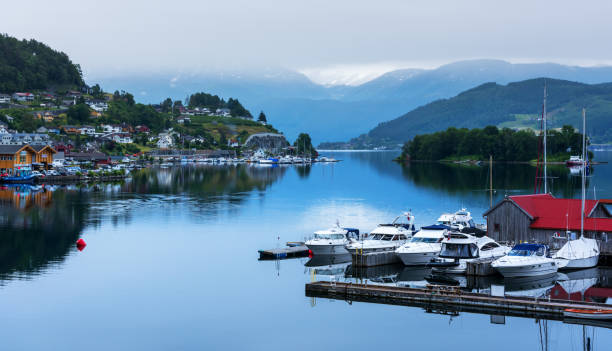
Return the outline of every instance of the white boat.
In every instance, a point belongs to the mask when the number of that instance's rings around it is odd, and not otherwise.
[[[346,249],[352,254],[363,254],[377,252],[394,251],[408,240],[412,238],[412,236],[416,231],[414,225],[414,217],[410,213],[406,213],[398,217],[390,224],[381,224],[371,231],[368,237],[360,241],[352,241],[346,245]],[[405,217],[408,222],[400,222]]]
[[[578,239],[574,240],[568,240],[566,244],[558,251],[553,256],[558,265],[559,269],[576,269],[591,268],[597,266],[599,258],[600,250],[596,240],[582,236]]]
[[[396,254],[406,266],[424,265],[428,264],[431,260],[437,257],[441,249],[441,243],[450,229],[450,227],[443,225],[432,225],[430,226],[422,227],[420,231],[413,235],[412,239],[395,250]]]
[[[451,232],[442,242],[442,247],[437,259],[429,264],[434,272],[441,272],[455,274],[465,274],[467,267],[467,263],[479,259],[491,258],[495,259],[506,255],[510,250],[508,246],[501,245],[494,240],[482,234],[477,235],[455,232]]]
[[[313,255],[324,255],[349,254],[345,247],[349,242],[350,238],[359,238],[359,230],[352,228],[343,228],[338,225],[337,226],[326,230],[316,231],[313,238],[305,242],[305,245],[311,250]]]
[[[550,257],[547,245],[538,244],[522,243],[514,246],[507,256],[495,260],[491,265],[496,270],[505,277],[529,277],[549,275],[557,272],[558,266],[555,260]]]
[[[270,158],[266,159],[261,159],[259,160],[259,164],[276,164],[280,161],[278,159],[274,158]]]
[[[293,162],[292,157],[290,156],[284,156],[280,158],[279,157],[278,163],[281,164],[292,164]]]
[[[445,225],[460,231],[464,228],[468,227],[473,228],[478,228],[478,227],[473,220],[471,213],[464,208],[454,213],[444,213],[438,218],[437,223],[441,225]]]
[[[583,108],[583,121],[582,158],[579,159],[581,167],[581,186],[582,190],[581,203],[581,225],[580,238],[576,240],[568,240],[566,244],[553,256],[555,259],[560,269],[579,269],[595,267],[599,261],[600,250],[596,239],[584,238],[585,197],[586,199],[585,186],[585,180],[586,164],[584,160],[587,160],[586,149],[586,118],[585,111]]]

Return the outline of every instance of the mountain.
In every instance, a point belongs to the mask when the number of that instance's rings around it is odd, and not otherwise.
[[[256,114],[261,110],[265,112],[270,123],[282,131],[293,141],[301,131],[309,133],[316,144],[322,141],[345,141],[370,130],[382,122],[391,120],[415,108],[436,100],[453,97],[461,92],[487,82],[502,84],[541,77],[547,77],[593,84],[612,81],[612,67],[577,67],[550,63],[530,64],[514,64],[498,60],[471,60],[448,64],[435,69],[406,69],[389,72],[373,80],[358,86],[325,86],[314,83],[303,74],[289,70],[275,69],[247,72],[208,72],[196,74],[156,74],[90,78],[100,83],[107,90],[124,89],[133,93],[140,102],[157,103],[168,97],[175,99],[184,99],[192,91],[210,91],[223,97],[238,96],[247,109]]]
[[[0,92],[7,93],[37,89],[70,88],[81,87],[84,83],[82,78],[80,66],[73,63],[65,53],[57,51],[44,44],[34,40],[19,40],[15,38],[0,34]]]
[[[543,87],[546,83],[548,93],[547,106],[550,128],[558,128],[566,124],[577,127],[581,125],[581,110],[584,106],[587,110],[587,132],[593,141],[608,141],[612,139],[612,83],[594,84],[587,84],[547,78],[538,78],[502,85],[495,83],[486,83],[463,92],[452,98],[439,100],[415,109],[393,120],[379,124],[366,135],[372,141],[388,140],[398,144],[411,139],[414,135],[443,130],[449,127],[466,128],[483,127],[489,125],[518,128],[539,128],[539,119],[542,108]]]

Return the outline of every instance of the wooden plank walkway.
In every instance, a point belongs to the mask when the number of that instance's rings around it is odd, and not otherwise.
[[[303,245],[298,246],[271,249],[267,250],[259,250],[260,260],[281,259],[300,257],[304,257],[308,256],[309,252],[308,246]]]
[[[435,285],[430,286],[426,289],[359,284],[323,281],[306,284],[305,288],[307,297],[321,297],[341,300],[366,302],[421,307],[428,311],[464,312],[557,320],[564,320],[563,311],[567,308],[592,309],[609,309],[610,305],[598,303],[548,299],[537,299],[525,297],[499,297],[482,294],[461,291],[458,287]],[[612,323],[604,323],[605,327],[612,328]],[[590,324],[587,320],[584,324]]]

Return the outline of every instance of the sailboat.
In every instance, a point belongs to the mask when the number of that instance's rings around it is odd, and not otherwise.
[[[583,109],[582,118],[583,116],[583,125],[582,156],[583,163],[581,169],[582,196],[581,201],[581,229],[580,238],[573,240],[568,239],[567,243],[556,253],[553,256],[558,265],[559,269],[578,269],[595,267],[598,263],[600,251],[596,240],[584,237],[585,192],[586,150],[586,118],[585,109]]]

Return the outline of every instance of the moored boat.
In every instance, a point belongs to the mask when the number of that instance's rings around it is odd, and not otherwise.
[[[443,225],[432,225],[430,226],[422,227],[417,233],[413,235],[412,239],[398,248],[395,253],[406,266],[424,265],[428,264],[433,259],[437,257],[441,249],[441,243],[447,233],[450,229],[450,227]]]
[[[506,255],[510,250],[508,246],[501,245],[491,238],[481,233],[477,234],[471,234],[456,232],[452,232],[447,234],[446,238],[442,242],[441,250],[438,256],[439,257],[427,265],[433,267],[433,272],[441,272],[455,274],[465,274],[467,267],[467,263],[479,259],[487,259],[485,258],[495,259]]]
[[[557,272],[558,266],[555,260],[550,257],[549,250],[546,245],[538,244],[523,243],[515,245],[507,255],[492,262],[491,266],[505,277],[527,277],[540,276],[552,274]]]
[[[343,228],[338,225],[337,226],[326,230],[316,231],[313,238],[305,242],[305,245],[311,250],[313,255],[324,255],[349,254],[345,247],[349,242],[350,238],[359,238],[359,230],[354,228]]]
[[[364,254],[378,252],[394,251],[408,240],[412,238],[412,236],[416,231],[414,225],[414,217],[408,212],[403,215],[397,217],[391,224],[381,224],[371,231],[368,237],[360,241],[352,241],[345,246],[349,253],[354,254]],[[400,222],[404,216],[408,222]]]

